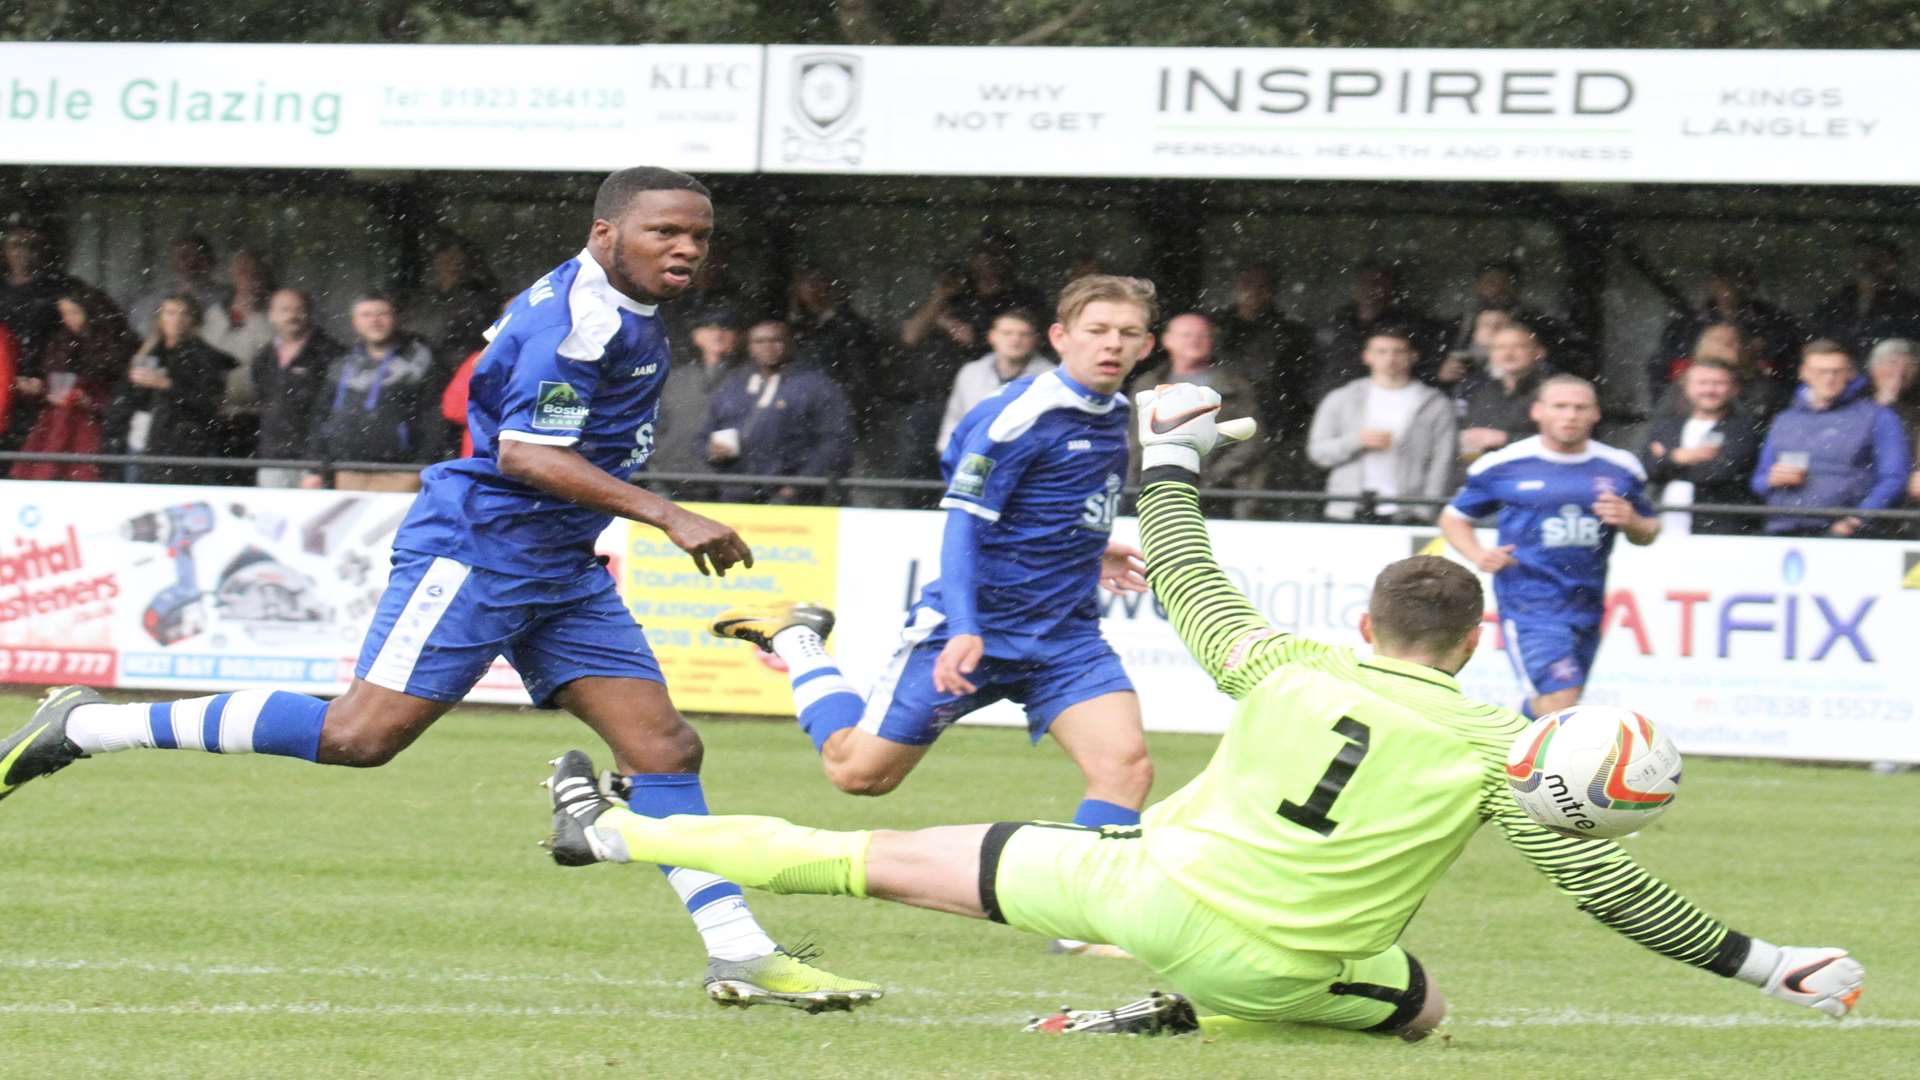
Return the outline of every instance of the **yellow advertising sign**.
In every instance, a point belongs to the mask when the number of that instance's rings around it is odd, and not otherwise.
[[[784,666],[746,643],[714,638],[706,629],[718,614],[734,606],[783,600],[810,600],[832,604],[836,598],[838,510],[831,508],[726,504],[689,507],[734,527],[752,548],[756,565],[750,569],[735,567],[724,577],[702,575],[688,556],[652,527],[630,523],[619,580],[626,606],[644,629],[661,666],[676,705],[684,711],[792,716],[794,711]]]

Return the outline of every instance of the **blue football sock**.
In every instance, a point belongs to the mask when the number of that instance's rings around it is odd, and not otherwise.
[[[834,733],[858,725],[864,712],[864,702],[838,668],[817,634],[808,627],[794,627],[777,634],[773,643],[776,653],[787,665],[800,726],[819,752]]]
[[[1127,826],[1140,824],[1141,816],[1139,810],[1099,799],[1087,798],[1080,803],[1073,817],[1073,824],[1094,828],[1110,825]]]
[[[261,753],[315,761],[328,701],[300,694],[266,690],[250,690],[157,703],[83,705],[73,710],[68,722],[68,737],[89,754],[137,748],[200,750],[215,753]]]
[[[772,953],[776,946],[753,917],[737,884],[711,873],[664,865],[660,867],[701,933],[710,956],[725,960],[747,960]],[[628,807],[633,813],[651,817],[679,815],[706,815],[708,810],[699,775],[679,772],[675,774],[637,774],[630,776]]]
[[[825,668],[793,680],[799,725],[819,752],[834,733],[858,725],[864,712],[864,702],[851,688],[837,668]]]

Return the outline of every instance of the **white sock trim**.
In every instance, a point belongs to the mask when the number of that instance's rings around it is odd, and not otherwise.
[[[212,696],[202,698],[184,699],[174,702],[169,711],[176,747],[182,750],[207,750],[203,737],[205,713],[212,699]]]
[[[702,890],[716,884],[723,883],[725,879],[709,872],[694,870],[683,867],[675,867],[666,874],[668,881],[683,905]]]
[[[771,954],[778,946],[760,926],[742,896],[731,895],[706,905],[690,914],[710,956],[721,960],[734,961],[748,960]],[[676,866],[666,877],[683,905],[702,890],[727,880],[711,873]]]
[[[825,648],[824,642],[812,628],[796,624],[775,634],[771,642],[775,654],[787,664],[790,676],[796,676],[833,663]]]
[[[254,730],[262,709],[274,690],[247,690],[232,693],[222,713],[219,737],[221,752],[228,754],[252,753]]]
[[[862,699],[847,680],[836,671],[831,674],[818,675],[808,681],[793,688],[794,701],[798,711],[804,713],[825,698],[837,694],[844,694],[852,696],[856,710],[864,707]]]
[[[88,754],[110,753],[135,748],[153,748],[149,718],[149,704],[90,704],[76,707],[70,712],[67,724],[67,737]]]

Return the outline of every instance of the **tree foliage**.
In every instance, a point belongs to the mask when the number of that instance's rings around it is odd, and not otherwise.
[[[168,0],[164,3],[117,0],[0,0],[0,37],[18,40],[117,41],[627,43],[639,42],[945,44],[1633,48],[1909,48],[1920,44],[1920,6],[1909,0],[1697,0],[1651,5],[1643,0],[1221,0],[1197,4],[1170,4],[1162,0],[671,0],[368,0],[355,4],[288,4],[281,0]]]

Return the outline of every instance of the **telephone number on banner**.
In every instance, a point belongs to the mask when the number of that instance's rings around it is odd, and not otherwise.
[[[32,684],[80,683],[89,685],[110,686],[115,684],[117,654],[112,651],[35,648],[0,646],[0,682]]]

